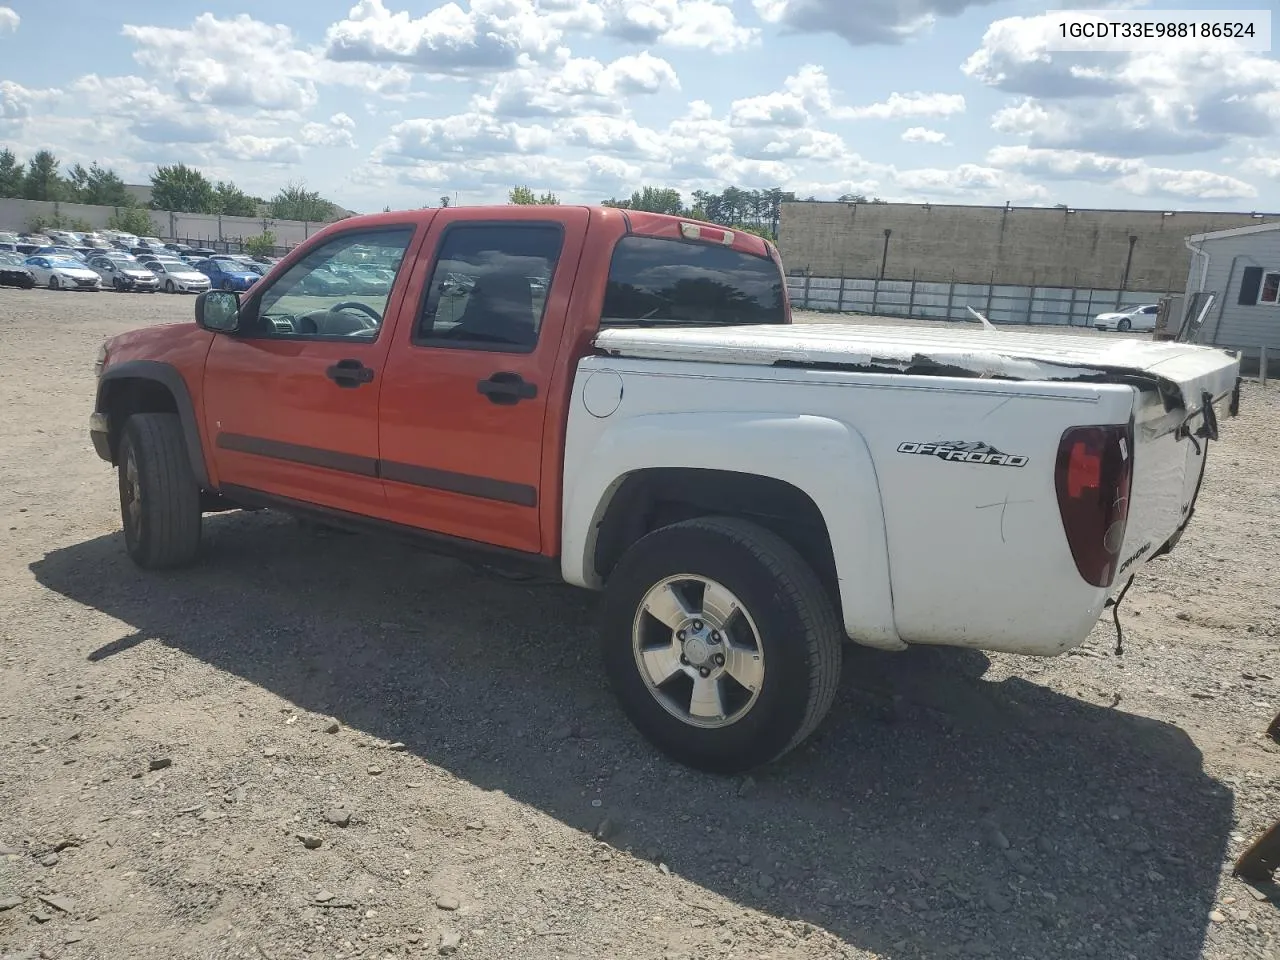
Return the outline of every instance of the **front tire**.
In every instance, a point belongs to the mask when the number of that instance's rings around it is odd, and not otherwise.
[[[176,292],[176,286],[172,280],[166,280],[164,287],[166,293],[172,294]]]
[[[48,283],[49,289],[55,291],[60,289],[60,283],[57,276],[51,276]]]
[[[813,570],[788,542],[756,524],[736,518],[700,518],[663,527],[633,544],[608,581],[601,641],[606,674],[625,714],[644,736],[674,760],[702,771],[727,774],[742,772],[777,759],[800,744],[818,727],[834,700],[841,668],[843,634],[834,606]]]
[[[1117,330],[1120,332],[1128,332],[1131,328],[1131,322],[1127,319],[1121,319],[1117,325]]]
[[[194,560],[199,548],[202,518],[199,486],[192,471],[180,420],[173,413],[144,413],[130,416],[123,427],[118,457],[118,484],[126,549],[133,562],[144,569],[165,569],[184,565]]]

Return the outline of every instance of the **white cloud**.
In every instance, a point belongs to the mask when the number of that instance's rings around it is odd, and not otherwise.
[[[0,133],[12,134],[20,128],[25,126],[30,118],[64,98],[63,91],[57,88],[35,89],[25,87],[12,81],[0,80]]]
[[[597,32],[639,44],[654,44],[724,53],[754,45],[759,40],[759,30],[739,25],[734,15],[731,0],[597,0],[581,3],[568,0],[558,6],[580,11],[572,21],[596,28],[585,32]]]
[[[917,126],[909,128],[902,133],[901,138],[904,142],[944,145],[949,143],[947,135],[943,132]]]
[[[1159,53],[1065,53],[1049,51],[1052,23],[1047,16],[1005,18],[990,25],[979,48],[966,60],[962,69],[969,77],[1022,98],[994,114],[993,127],[1000,132],[1025,138],[1032,146],[1086,150],[1135,157],[1186,154],[1218,149],[1237,137],[1258,138],[1272,137],[1280,118],[1280,61],[1226,47],[1192,50],[1173,47]]]
[[[1280,180],[1280,157],[1272,156],[1259,156],[1247,159],[1241,164],[1241,168],[1244,172],[1258,174],[1273,179]]]
[[[784,29],[802,33],[834,33],[854,45],[901,43],[932,28],[939,18],[958,15],[966,9],[991,3],[996,0],[753,0],[758,16],[767,22],[781,25]]]
[[[0,36],[10,33],[16,32],[21,21],[20,17],[13,9],[6,6],[0,6]]]
[[[1141,159],[1110,156],[1086,151],[1043,149],[1019,145],[997,147],[988,152],[987,161],[994,166],[1048,179],[1104,183],[1139,197],[1156,196],[1187,200],[1216,200],[1249,199],[1257,196],[1257,190],[1247,182],[1227,175],[1199,169],[1177,169],[1153,166]]]
[[[665,60],[645,52],[639,55],[625,56],[606,64],[592,58],[570,58],[551,68],[528,68],[513,70],[502,75],[486,93],[475,98],[475,109],[501,117],[569,116],[586,113],[620,113],[626,110],[628,98],[679,89],[680,84],[674,68]]]
[[[392,12],[382,0],[359,0],[344,20],[332,25],[326,35],[326,55],[334,61],[405,64],[429,74],[462,75],[511,69],[560,55],[567,34],[602,35],[633,43],[705,50],[722,54],[757,43],[759,31],[737,23],[730,0],[486,0],[466,0],[466,9],[457,2],[448,2],[416,18],[403,11]]]
[[[125,25],[122,33],[137,43],[134,60],[172,82],[179,93],[197,103],[226,107],[255,107],[268,110],[303,111],[313,106],[317,99],[316,86],[311,77],[313,58],[296,46],[291,29],[282,25],[268,25],[243,14],[224,21],[209,13],[199,14],[190,30],[150,26]]]
[[[1116,185],[1138,196],[1167,197],[1182,200],[1234,200],[1255,198],[1259,194],[1253,186],[1241,180],[1222,174],[1201,170],[1184,170],[1144,166],[1119,179]]]
[[[894,93],[885,101],[840,112],[840,116],[856,119],[899,119],[913,117],[944,117],[965,112],[966,106],[965,98],[958,94],[929,93],[915,92],[904,94]]]
[[[906,190],[929,195],[951,195],[962,196],[977,193],[989,195],[1006,194],[1008,199],[1029,200],[1045,199],[1049,194],[1040,186],[1021,182],[1004,170],[975,164],[962,164],[954,168],[930,168],[895,171],[892,181]]]
[[[459,162],[488,155],[515,154],[545,154],[555,141],[548,128],[507,122],[480,113],[467,113],[441,118],[409,120],[396,124],[374,154],[385,164],[413,165],[415,161],[450,161]]]
[[[303,150],[297,141],[290,137],[265,137],[246,134],[241,134],[228,137],[216,145],[214,151],[217,155],[234,160],[253,162],[264,162],[282,164],[292,164],[300,162],[303,157]]]
[[[837,105],[826,71],[821,66],[807,64],[785,79],[782,90],[732,101],[729,120],[734,127],[761,127],[801,128],[822,120],[885,120],[927,116],[943,117],[963,112],[967,106],[964,97],[958,94],[912,92],[905,94],[894,92],[884,101],[867,105],[850,107]]]
[[[309,146],[357,148],[354,132],[356,127],[354,120],[345,113],[337,113],[331,117],[327,123],[310,122],[303,125],[298,133],[302,143]]]
[[[326,53],[330,60],[342,61],[402,63],[435,75],[508,69],[517,65],[521,56],[546,57],[559,46],[563,33],[546,17],[539,16],[531,0],[472,0],[467,11],[451,1],[414,20],[407,12],[391,12],[381,0],[359,0],[344,20],[332,25],[326,33]]]

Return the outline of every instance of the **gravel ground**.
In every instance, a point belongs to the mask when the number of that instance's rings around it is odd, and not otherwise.
[[[190,317],[187,297],[0,291],[0,530],[7,530],[0,570],[0,956],[76,958],[373,958],[453,954],[461,958],[1030,958],[1280,958],[1280,911],[1229,876],[1233,857],[1280,814],[1280,749],[1261,734],[1280,705],[1280,498],[1280,391],[1250,386],[1212,453],[1200,509],[1182,546],[1142,574],[1126,602],[1127,652],[1117,658],[1109,621],[1077,653],[1048,661],[945,650],[852,651],[834,713],[808,746],[751,779],[717,779],[674,767],[640,741],[612,704],[593,651],[594,597],[568,588],[510,584],[386,540],[313,531],[267,513],[210,516],[203,564],[178,574],[142,574],[124,558],[112,471],[94,456],[86,434],[94,353],[102,337],[138,325]]]

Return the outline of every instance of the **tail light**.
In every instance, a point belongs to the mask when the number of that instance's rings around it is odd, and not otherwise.
[[[1056,491],[1065,533],[1079,574],[1094,587],[1109,587],[1113,583],[1125,535],[1133,470],[1132,425],[1110,425],[1071,428],[1064,433],[1060,441],[1055,472]]]

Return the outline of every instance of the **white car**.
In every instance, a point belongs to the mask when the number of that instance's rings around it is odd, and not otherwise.
[[[201,293],[210,289],[210,279],[177,257],[157,257],[147,261],[145,265],[158,277],[162,289],[168,293]]]
[[[1151,331],[1155,329],[1159,309],[1159,305],[1139,305],[1124,311],[1100,313],[1095,318],[1093,324],[1096,330],[1126,332],[1130,330],[1141,331]]]
[[[70,257],[58,255],[34,255],[26,259],[25,266],[33,275],[37,284],[47,285],[51,290],[64,289],[76,289],[97,291],[101,289],[101,279],[97,272],[90,268],[82,261]]]

